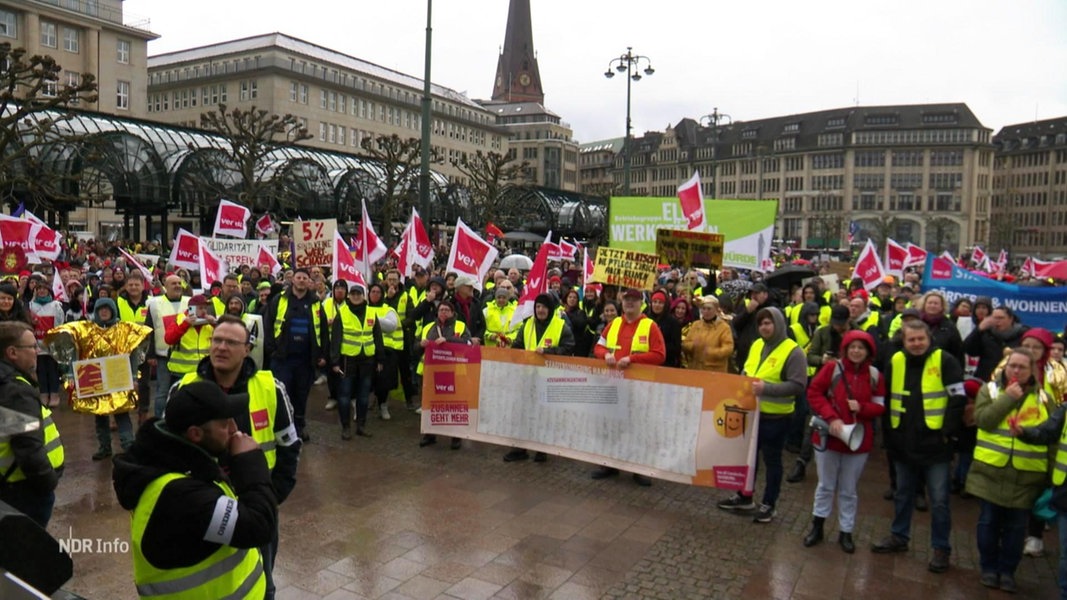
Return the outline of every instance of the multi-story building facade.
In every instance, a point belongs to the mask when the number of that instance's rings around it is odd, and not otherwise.
[[[965,104],[852,107],[708,127],[688,118],[663,132],[650,132],[632,141],[631,181],[632,195],[675,196],[677,186],[699,170],[705,198],[779,199],[778,237],[793,246],[815,248],[845,248],[849,223],[855,221],[861,230],[855,241],[888,236],[900,242],[912,242],[934,251],[946,249],[954,253],[988,239],[994,151],[990,133]],[[622,156],[618,155],[614,167],[615,184],[621,185]]]
[[[199,127],[201,114],[223,103],[229,107],[258,108],[273,114],[294,114],[313,137],[304,144],[324,149],[359,154],[363,139],[395,134],[403,138],[421,137],[421,104],[423,80],[279,33],[274,33],[153,56],[148,61],[148,111],[151,119]],[[466,154],[480,151],[506,152],[507,133],[497,126],[496,114],[461,94],[444,86],[432,85],[432,146],[443,162],[433,168],[463,184],[462,174],[452,164]]]
[[[53,89],[58,90],[64,85],[80,83],[84,75],[91,74],[98,84],[97,102],[79,102],[75,107],[115,115],[120,117],[143,118],[147,116],[147,42],[159,37],[148,30],[149,20],[123,13],[122,0],[30,0],[14,1],[0,0],[0,42],[8,42],[15,48],[24,48],[28,55],[45,55],[53,57],[63,70]],[[66,215],[70,230],[84,232],[88,235],[106,237],[119,234],[123,227],[123,218],[115,213],[115,200],[104,189],[102,202],[78,206]],[[47,86],[42,92],[49,93]]]
[[[1005,126],[992,138],[996,153],[994,168],[991,223],[989,234],[989,251],[1008,249],[1017,263],[1025,254],[1043,258],[1064,258],[1067,253],[1067,116],[1054,119]]]
[[[623,137],[580,144],[579,153],[579,191],[584,194],[599,196],[610,197],[616,189],[613,173],[613,167],[615,159],[623,147]]]

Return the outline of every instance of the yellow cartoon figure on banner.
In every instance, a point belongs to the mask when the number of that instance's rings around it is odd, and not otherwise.
[[[714,422],[716,431],[722,436],[726,438],[734,438],[743,436],[747,425],[747,418],[749,411],[743,408],[735,400],[725,400],[716,407],[714,413]]]

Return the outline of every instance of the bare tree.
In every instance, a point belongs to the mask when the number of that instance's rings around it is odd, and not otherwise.
[[[403,216],[402,210],[415,202],[419,172],[421,163],[421,141],[416,138],[403,139],[394,134],[363,138],[360,144],[366,156],[378,162],[384,173],[377,199],[373,199],[378,206],[377,215],[381,222],[377,230],[386,244],[391,243],[393,235],[392,225],[397,216]],[[431,150],[431,162],[437,163],[441,162],[435,151]],[[424,215],[423,219],[428,219],[430,215]]]
[[[891,213],[887,211],[868,221],[873,227],[873,231],[868,231],[868,236],[873,238],[880,252],[884,252],[888,239],[892,237],[899,225],[899,219]]]
[[[62,170],[57,167],[75,154],[83,158],[91,152],[80,144],[83,138],[74,134],[63,124],[73,116],[67,108],[80,102],[93,103],[97,101],[95,77],[85,73],[76,81],[60,86],[59,79],[62,68],[52,56],[27,55],[27,50],[0,42],[0,158],[0,192],[8,199],[28,200],[39,208],[52,209],[65,204],[68,208],[80,201],[80,189],[97,186],[87,186],[84,173]]]
[[[483,153],[480,149],[473,156],[465,154],[458,160],[451,161],[453,165],[469,179],[468,185],[471,201],[470,214],[477,227],[483,227],[486,223],[499,221],[505,209],[502,191],[507,184],[522,184],[526,179],[528,163],[524,162],[518,163],[513,155],[494,152]]]
[[[927,220],[927,242],[932,239],[934,243],[928,250],[939,252],[946,250],[951,245],[958,242],[959,225],[950,218],[942,216],[936,216]],[[957,252],[961,251],[961,248],[957,248]]]
[[[212,177],[196,182],[206,190],[205,201],[217,203],[219,199],[232,195],[229,199],[257,211],[296,209],[296,201],[284,194],[272,177],[265,173],[269,156],[280,150],[295,146],[312,137],[296,116],[289,114],[280,116],[254,106],[246,110],[236,107],[228,110],[226,104],[219,104],[218,109],[201,114],[201,127],[216,134],[226,142],[214,144],[214,152],[207,155]],[[210,206],[204,205],[205,212]]]

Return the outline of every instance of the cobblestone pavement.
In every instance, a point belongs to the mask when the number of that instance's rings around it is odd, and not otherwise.
[[[281,599],[342,599],[633,598],[854,599],[995,598],[1007,596],[979,586],[975,538],[978,503],[953,497],[952,569],[942,576],[928,573],[929,513],[916,513],[911,552],[898,555],[874,555],[867,546],[888,532],[893,506],[881,497],[887,483],[885,460],[877,452],[868,464],[862,480],[855,555],[845,555],[836,544],[836,520],[828,520],[827,543],[806,550],[800,542],[809,523],[815,476],[812,468],[803,484],[785,484],[774,522],[754,525],[749,517],[727,513],[714,507],[726,492],[657,481],[649,488],[638,487],[627,476],[592,482],[590,465],[552,456],[546,463],[503,463],[504,448],[464,440],[462,450],[451,451],[447,440],[419,449],[418,418],[393,401],[391,422],[371,417],[371,437],[342,442],[336,413],[324,411],[325,386],[316,386],[309,407],[311,441],[303,451],[297,488],[281,509],[281,542],[275,574]],[[89,458],[95,448],[92,419],[63,409],[56,416],[67,450],[67,469],[59,487],[55,515],[49,529],[54,536],[129,541],[129,516],[117,504],[110,480],[110,462],[93,463]],[[90,599],[135,599],[130,554],[75,554],[75,576],[64,588]],[[1024,558],[1017,574],[1021,599],[1055,598],[1055,533],[1044,535],[1049,551],[1044,558]]]

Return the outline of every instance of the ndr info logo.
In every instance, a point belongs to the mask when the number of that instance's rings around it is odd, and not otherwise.
[[[129,554],[129,542],[116,537],[112,539],[92,538],[74,538],[72,528],[69,528],[67,538],[57,538],[60,550],[68,554]]]

